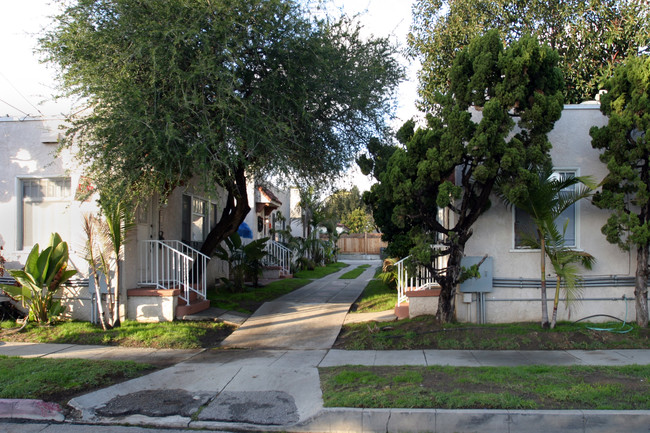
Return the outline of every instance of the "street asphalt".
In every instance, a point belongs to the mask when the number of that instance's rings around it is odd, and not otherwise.
[[[331,349],[342,324],[356,319],[357,314],[347,314],[348,309],[374,274],[378,261],[358,262],[350,261],[350,265],[373,264],[358,279],[340,281],[339,276],[350,268],[316,281],[282,298],[264,305],[223,342],[223,348],[206,350],[162,350],[56,344],[0,343],[0,355],[56,358],[61,357],[97,359],[130,359],[166,367],[150,374],[77,397],[68,402],[76,415],[65,420],[59,407],[38,401],[0,400],[0,431],[16,433],[100,432],[142,433],[156,431],[172,432],[199,429],[212,431],[361,432],[649,432],[650,411],[535,411],[513,410],[367,409],[324,408],[317,367],[345,365],[439,365],[462,366],[567,365],[609,365],[650,364],[650,350],[568,351],[464,351],[442,350],[376,351],[348,351]],[[364,317],[385,320],[391,316],[382,313]]]

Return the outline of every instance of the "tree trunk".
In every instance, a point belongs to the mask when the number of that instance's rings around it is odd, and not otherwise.
[[[542,316],[541,325],[544,329],[549,327],[548,310],[547,302],[546,281],[546,262],[545,241],[543,233],[539,233],[540,239],[541,261],[540,259],[541,275],[541,292],[542,312]]]
[[[235,183],[227,187],[228,195],[225,208],[219,221],[216,225],[209,233],[201,248],[200,252],[211,258],[219,244],[226,239],[237,230],[251,209],[248,200],[245,172],[244,168],[240,167],[235,173]]]
[[[552,317],[550,327],[552,329],[554,329],[556,325],[557,315],[558,306],[559,302],[559,297],[561,281],[561,277],[557,276],[555,293],[554,300]]]
[[[114,300],[113,299],[114,304],[112,308],[113,312],[112,322],[111,327],[119,327],[121,323],[120,310],[120,299],[126,299],[126,293],[122,294],[123,286],[121,282],[121,278],[122,260],[120,260],[118,255],[116,262],[116,270],[115,274],[116,282],[116,286]],[[122,309],[125,310],[125,308]]]
[[[648,264],[649,248],[647,244],[637,247],[637,266],[635,278],[635,288],[636,322],[639,327],[648,327],[648,295],[647,291],[648,269]]]
[[[438,310],[436,316],[441,323],[448,323],[456,321],[455,310],[455,290],[459,280],[460,273],[461,259],[463,255],[463,251],[459,247],[451,249],[447,263],[447,274],[438,280],[441,287],[441,292],[439,297]]]

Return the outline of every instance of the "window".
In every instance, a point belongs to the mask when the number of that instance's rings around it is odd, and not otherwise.
[[[71,200],[71,183],[70,178],[30,178],[19,180],[19,192],[20,196],[19,207],[19,229],[17,250],[30,248],[38,242],[41,246],[49,242],[50,234],[57,231],[64,241],[70,241],[70,219],[68,206]]]
[[[182,204],[182,241],[195,249],[199,249],[209,233],[210,230],[216,226],[217,205],[197,197],[187,195],[183,195]]]
[[[555,225],[562,234],[564,231],[565,245],[569,247],[578,247],[577,242],[577,203],[574,203],[556,218]],[[538,240],[535,225],[531,217],[525,212],[515,207],[514,210],[514,237],[516,249],[523,249],[527,248],[523,242],[523,235],[526,234],[533,236]],[[576,170],[564,170],[555,172],[554,176],[564,179],[576,176]],[[577,185],[574,185],[562,190],[560,194],[565,194],[571,192],[575,192]],[[563,230],[566,223],[566,231]]]

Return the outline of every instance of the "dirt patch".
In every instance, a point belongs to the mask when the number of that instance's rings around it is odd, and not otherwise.
[[[529,350],[612,349],[637,348],[650,348],[650,329],[634,327],[629,333],[606,332],[588,329],[588,325],[577,325],[566,323],[558,324],[555,330],[543,329],[538,323],[524,323],[505,325],[484,326],[467,324],[441,326],[432,316],[424,316],[415,319],[381,324],[371,323],[352,324],[344,326],[333,347],[337,349],[360,350],[417,349]],[[620,324],[599,325],[619,330]]]

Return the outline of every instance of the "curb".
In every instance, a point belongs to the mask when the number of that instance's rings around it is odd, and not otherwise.
[[[505,410],[471,409],[450,410],[436,409],[364,409],[326,408],[314,417],[296,425],[270,426],[216,422],[191,422],[188,427],[193,428],[221,429],[225,428],[236,431],[324,433],[352,432],[361,433],[434,432],[475,433],[546,433],[550,432],[577,433],[610,433],[616,431],[631,433],[647,432],[650,421],[650,410],[629,411],[585,410]]]
[[[65,419],[61,406],[57,403],[45,402],[43,400],[29,399],[0,399],[0,419],[19,419],[39,421],[63,422]]]

